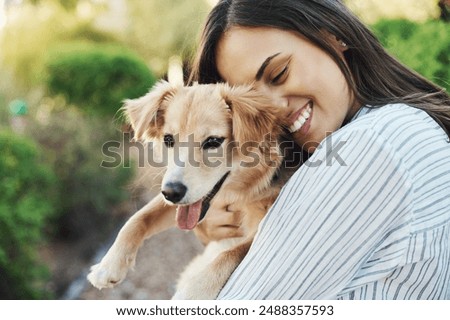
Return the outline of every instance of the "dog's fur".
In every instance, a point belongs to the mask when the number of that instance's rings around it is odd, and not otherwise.
[[[278,194],[282,186],[294,170],[280,170],[284,159],[278,138],[282,135],[286,116],[280,108],[272,106],[269,100],[248,86],[232,87],[226,84],[182,86],[174,86],[166,82],[159,82],[146,96],[126,101],[124,109],[138,140],[153,140],[162,143],[165,135],[172,134],[175,138],[175,146],[168,149],[169,161],[162,183],[162,189],[174,181],[181,182],[187,187],[186,195],[175,203],[167,201],[161,193],[130,218],[119,233],[115,242],[100,263],[92,267],[88,279],[97,288],[113,287],[124,279],[129,268],[133,267],[138,249],[145,239],[176,225],[176,218],[184,228],[192,229],[196,224],[183,222],[175,207],[192,205],[209,194],[219,180],[226,176],[223,185],[213,200],[240,205],[243,213],[244,238],[225,241],[221,244],[214,244],[207,248],[201,262],[188,269],[179,281],[176,298],[193,299],[211,299],[215,298],[232,273],[245,256],[251,244],[259,223]],[[221,147],[222,153],[203,149],[200,145],[210,136],[225,138]],[[178,143],[199,143],[190,148],[177,148]],[[186,162],[183,168],[175,162],[177,158]],[[205,152],[209,152],[208,164],[204,162]],[[188,158],[197,162],[198,167],[187,162]],[[216,257],[206,262],[212,251]],[[231,143],[236,148],[224,148]],[[194,137],[193,141],[188,140],[190,135]]]

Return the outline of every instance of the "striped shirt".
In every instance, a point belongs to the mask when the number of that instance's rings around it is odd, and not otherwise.
[[[232,275],[220,294],[218,299],[450,299],[450,144],[445,133],[434,120],[422,111],[403,104],[393,104],[373,109],[364,106],[354,117],[351,122],[325,139],[304,166],[300,168],[288,182],[261,224],[249,253]]]

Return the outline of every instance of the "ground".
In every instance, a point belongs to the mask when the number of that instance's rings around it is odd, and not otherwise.
[[[115,288],[109,289],[98,290],[86,282],[85,288],[76,299],[157,299],[159,300],[170,299],[174,292],[174,287],[178,276],[183,269],[193,257],[201,251],[203,247],[192,232],[185,232],[174,228],[156,236],[148,240],[140,250],[137,258],[135,270],[130,272],[125,280]]]

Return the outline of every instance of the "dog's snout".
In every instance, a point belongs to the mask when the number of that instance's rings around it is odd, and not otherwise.
[[[172,183],[167,183],[163,188],[161,191],[165,198],[169,201],[174,202],[172,203],[177,203],[185,196],[187,189],[187,187],[183,184],[179,182],[176,182]]]

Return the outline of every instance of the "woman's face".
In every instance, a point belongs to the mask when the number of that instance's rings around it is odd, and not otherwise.
[[[324,51],[310,42],[292,32],[271,28],[260,27],[256,28],[238,27],[233,27],[223,35],[218,44],[216,55],[218,71],[223,79],[231,84],[244,84],[255,83],[258,88],[271,96],[275,104],[286,109],[289,115],[290,129],[296,141],[308,151],[313,152],[319,143],[328,135],[341,127],[345,119],[352,116],[357,111],[357,106],[353,99],[353,95],[341,70],[332,58]],[[345,49],[334,37],[333,41],[341,54]]]

